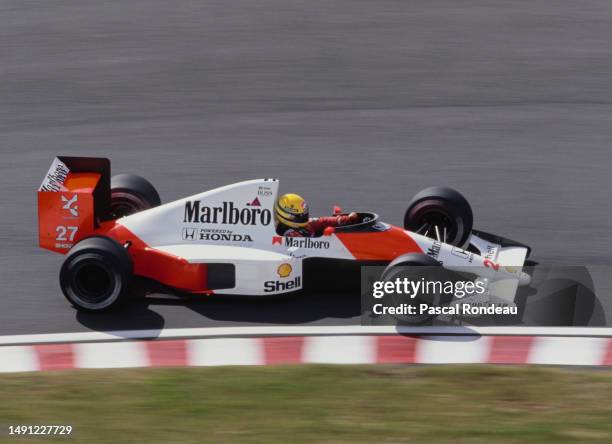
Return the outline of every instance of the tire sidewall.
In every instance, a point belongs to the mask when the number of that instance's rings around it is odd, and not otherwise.
[[[430,187],[416,194],[410,202],[404,216],[404,228],[411,231],[419,228],[413,226],[413,221],[421,215],[426,214],[428,210],[438,208],[445,214],[454,221],[457,231],[453,239],[447,240],[446,243],[463,248],[466,246],[469,241],[473,224],[473,212],[468,202],[463,195],[454,189],[443,187]]]
[[[446,215],[450,219],[452,219],[456,227],[456,232],[453,239],[447,239],[446,243],[457,246],[463,246],[469,238],[470,230],[465,229],[466,220],[461,216],[461,210],[451,202],[439,199],[424,199],[409,208],[406,213],[406,219],[410,219],[417,218],[426,214],[433,209],[437,209]]]
[[[412,253],[400,256],[395,259],[386,267],[381,276],[382,281],[392,281],[397,277],[403,273],[402,277],[406,277],[402,267],[438,267],[442,270],[442,265],[434,259],[424,254]],[[393,315],[400,325],[421,325],[431,320],[436,315],[425,314],[419,315]],[[442,296],[435,294],[432,299],[428,304],[440,305],[442,303]],[[398,296],[392,297],[394,303],[401,302]]]
[[[121,174],[111,177],[111,208],[114,202],[121,202],[125,205],[132,207],[132,211],[122,215],[128,215],[159,206],[161,204],[161,200],[157,191],[153,185],[143,177],[131,174]]]
[[[69,302],[78,309],[89,311],[97,311],[106,310],[119,305],[124,301],[132,273],[132,264],[128,254],[121,246],[111,239],[98,237],[84,239],[77,244],[65,259],[60,271],[60,286],[64,295]],[[109,281],[109,290],[105,292],[104,299],[98,302],[88,301],[86,296],[79,290],[76,273],[83,272],[83,266],[95,266],[106,271]]]

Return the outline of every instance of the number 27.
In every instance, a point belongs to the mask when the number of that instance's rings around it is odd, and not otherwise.
[[[72,226],[57,226],[56,229],[57,235],[56,240],[61,241],[73,241],[78,230],[78,227]]]

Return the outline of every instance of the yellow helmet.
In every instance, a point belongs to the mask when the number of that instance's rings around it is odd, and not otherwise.
[[[297,228],[307,226],[309,219],[309,213],[308,206],[303,198],[296,194],[289,193],[281,196],[277,201],[275,207],[275,215],[278,221],[283,224],[290,227]]]

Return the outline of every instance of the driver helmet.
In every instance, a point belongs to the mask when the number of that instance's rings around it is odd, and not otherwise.
[[[275,216],[278,222],[289,227],[296,228],[305,227],[309,221],[309,210],[306,202],[300,195],[289,193],[281,196],[278,199],[275,206]]]

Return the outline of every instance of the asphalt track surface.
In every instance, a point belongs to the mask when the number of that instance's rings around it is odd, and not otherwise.
[[[333,204],[379,212],[387,222],[399,224],[408,198],[423,187],[446,184],[460,189],[473,205],[477,227],[532,244],[535,259],[551,264],[612,264],[611,220],[612,176],[612,6],[609,1],[334,1],[72,1],[0,0],[0,281],[0,334],[42,333],[116,329],[169,328],[251,324],[349,324],[358,322],[359,301],[354,295],[316,294],[276,302],[252,303],[206,299],[186,302],[141,299],[120,315],[80,315],[67,305],[59,289],[57,275],[63,257],[37,249],[35,191],[53,157],[58,154],[108,156],[115,172],[133,172],[150,178],[166,201],[236,181],[261,177],[279,177],[282,190],[299,192],[310,200],[313,213],[327,213]],[[612,312],[612,300],[603,300],[605,312]]]

